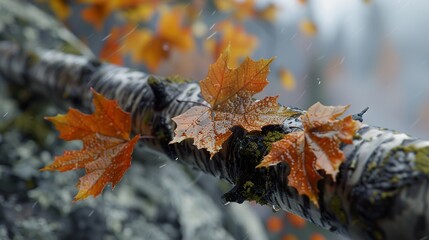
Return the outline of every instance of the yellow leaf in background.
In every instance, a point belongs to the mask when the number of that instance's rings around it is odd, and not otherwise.
[[[257,7],[254,0],[215,0],[214,3],[216,7],[219,11],[224,12],[231,13],[234,18],[241,21],[245,20],[252,17],[260,18],[269,21],[275,20],[277,12],[277,7],[272,3],[262,9]]]
[[[157,30],[157,34],[159,39],[163,40],[172,47],[185,51],[193,48],[195,43],[193,38],[191,34],[191,28],[183,27],[182,25],[184,17],[183,12],[178,9],[173,10],[162,11]]]
[[[295,89],[296,83],[295,79],[292,73],[286,69],[285,68],[281,68],[279,71],[279,77],[281,81],[282,85],[286,90],[291,91]]]
[[[67,0],[49,0],[49,4],[52,10],[57,17],[62,21],[63,21],[69,17],[71,12],[71,10]]]
[[[255,11],[254,9],[255,7],[255,1],[253,0],[244,0],[240,1],[232,0],[215,0],[214,2],[216,7],[219,11],[232,13],[235,19],[240,20],[244,20],[254,15]]]
[[[129,53],[131,56],[133,61],[136,62],[144,62],[144,56],[143,58],[145,48],[153,36],[153,34],[150,30],[144,29],[139,29],[134,31],[128,36],[123,40],[122,51],[125,53]]]
[[[274,22],[276,19],[278,11],[278,9],[276,5],[271,3],[265,8],[258,11],[257,14],[260,18],[270,22]]]
[[[211,34],[209,39],[205,43],[205,47],[206,51],[211,52],[214,58],[220,56],[221,52],[229,46],[231,46],[228,65],[232,67],[237,67],[242,59],[247,56],[251,55],[257,46],[258,42],[257,37],[254,36],[247,33],[245,29],[241,25],[237,25],[229,21],[223,21],[225,22],[218,23],[215,28],[216,32]],[[219,36],[216,41],[216,35]]]
[[[313,22],[309,20],[302,20],[300,24],[300,29],[305,35],[310,36],[315,36],[313,35],[317,34],[317,27],[314,22]]]
[[[156,11],[160,8],[163,3],[168,2],[164,0],[112,0],[112,3],[115,9],[118,9],[126,19],[128,21],[132,23],[138,23],[142,21],[144,22],[150,20]]]
[[[130,8],[122,11],[123,16],[127,19],[126,20],[132,23],[137,23],[143,21],[147,21],[151,19],[156,10],[152,5],[143,4],[134,8]]]

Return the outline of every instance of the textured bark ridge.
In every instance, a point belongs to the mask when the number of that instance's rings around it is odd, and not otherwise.
[[[144,140],[146,146],[167,155],[174,160],[178,160],[197,169],[228,181],[235,186],[222,197],[227,202],[241,202],[251,200],[297,214],[318,225],[333,231],[356,238],[369,239],[420,239],[429,235],[429,141],[418,140],[405,134],[370,126],[363,125],[356,135],[353,144],[340,146],[346,156],[346,162],[342,166],[335,182],[328,178],[319,182],[319,208],[313,205],[307,197],[299,195],[295,189],[288,187],[287,178],[290,170],[285,163],[265,169],[254,169],[268,152],[273,142],[279,140],[283,135],[303,128],[298,114],[285,121],[283,125],[266,127],[259,133],[247,132],[237,127],[233,127],[233,135],[225,142],[221,151],[210,160],[210,154],[205,150],[198,150],[189,139],[179,144],[168,145],[173,135],[174,125],[171,118],[189,109],[195,102],[199,103],[203,102],[198,84],[189,80],[176,77],[157,77],[129,69],[99,62],[83,51],[78,55],[71,55],[58,51],[33,47],[44,40],[38,39],[28,39],[25,35],[11,41],[0,42],[0,73],[11,85],[19,85],[31,91],[43,94],[62,104],[70,103],[81,108],[89,108],[91,100],[90,87],[110,98],[116,99],[123,108],[132,114],[134,132],[155,137]],[[6,9],[15,1],[0,0],[0,8],[4,13],[0,18],[4,24],[0,38],[4,40],[11,39],[12,34],[7,34],[11,28],[6,27],[15,24],[29,26],[30,22],[18,23],[3,18],[7,13],[15,18],[19,14]],[[53,39],[57,39],[60,45],[69,42],[67,38],[47,32]],[[29,28],[39,30],[40,26],[34,24]],[[34,44],[23,44],[28,40]]]

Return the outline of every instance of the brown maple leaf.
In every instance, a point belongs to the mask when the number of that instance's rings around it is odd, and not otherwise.
[[[79,193],[75,196],[74,201],[80,200],[92,195],[95,197],[100,194],[106,185],[110,182],[113,189],[120,180],[131,164],[131,155],[134,147],[140,137],[139,134],[130,140],[131,122],[130,114],[123,111],[119,106],[116,101],[106,99],[100,94],[92,90],[94,97],[93,102],[95,106],[95,112],[89,116],[71,108],[65,116],[60,114],[54,117],[47,117],[46,119],[54,123],[56,128],[60,133],[60,138],[68,141],[75,140],[83,140],[83,150],[65,151],[64,155],[55,157],[56,161],[40,170],[57,170],[62,172],[81,168],[85,168],[86,172],[85,176],[81,177],[77,186]]]
[[[287,163],[290,168],[290,173],[288,176],[289,185],[297,189],[300,194],[307,195],[314,204],[318,205],[317,198],[318,190],[317,183],[322,177],[317,170],[324,170],[327,175],[331,175],[334,182],[340,165],[344,160],[344,153],[339,149],[340,143],[351,144],[356,131],[360,126],[359,122],[353,120],[350,115],[341,120],[335,119],[346,111],[349,106],[324,106],[318,102],[309,108],[308,112],[301,116],[304,131],[289,133],[281,140],[273,144],[270,152],[257,167],[267,167],[283,162]]]
[[[253,101],[252,96],[261,91],[268,84],[267,77],[269,70],[269,66],[273,59],[254,61],[248,58],[236,69],[232,69],[228,67],[229,50],[222,54],[215,63],[211,65],[207,77],[200,82],[201,94],[210,106],[194,106],[184,113],[173,118],[177,125],[174,138],[170,143],[180,142],[185,139],[190,138],[194,138],[194,143],[199,149],[204,148],[210,152],[211,157],[221,149],[223,144],[232,133],[230,129],[234,126],[240,126],[248,131],[261,130],[262,126],[281,124],[296,112],[280,106],[277,102],[277,97],[267,97],[258,101]]]

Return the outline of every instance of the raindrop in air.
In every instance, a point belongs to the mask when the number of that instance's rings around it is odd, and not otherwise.
[[[280,207],[276,205],[272,205],[272,211],[274,212],[278,212],[281,208]]]
[[[319,77],[317,78],[318,84],[319,86],[321,83],[321,79]]]
[[[225,205],[225,206],[230,204],[232,202],[229,201],[223,204]]]
[[[92,210],[88,215],[88,217],[92,216],[94,212],[94,210]]]

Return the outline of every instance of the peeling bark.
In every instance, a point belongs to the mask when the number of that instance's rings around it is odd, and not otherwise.
[[[360,239],[420,239],[429,236],[429,141],[423,141],[395,131],[364,125],[360,128],[352,144],[340,146],[346,156],[335,181],[327,177],[319,182],[319,208],[312,204],[306,196],[299,195],[295,189],[288,187],[287,178],[290,169],[285,163],[265,169],[254,169],[268,152],[272,142],[277,141],[285,134],[303,129],[298,114],[284,122],[283,126],[270,126],[263,128],[262,132],[246,132],[238,127],[233,128],[233,136],[223,145],[223,149],[210,160],[209,153],[205,150],[198,150],[189,139],[179,144],[168,145],[173,135],[174,124],[170,119],[189,109],[195,102],[203,103],[198,84],[186,79],[153,76],[126,68],[103,63],[83,55],[71,55],[53,50],[24,47],[20,44],[4,41],[0,45],[0,74],[11,84],[16,84],[64,102],[68,101],[79,107],[90,108],[91,99],[90,86],[109,98],[116,99],[125,110],[131,112],[133,120],[133,132],[155,137],[144,140],[144,144],[150,148],[202,171],[226,180],[234,185],[233,189],[222,196],[226,202],[242,202],[246,200],[252,200],[299,215],[320,226],[338,233]]]

